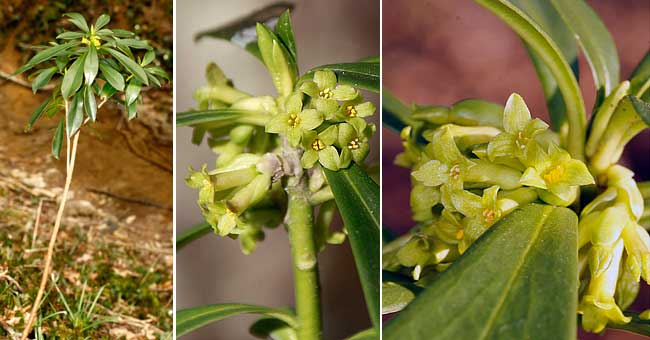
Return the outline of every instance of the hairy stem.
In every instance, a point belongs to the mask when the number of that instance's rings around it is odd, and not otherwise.
[[[21,336],[21,340],[27,340],[31,332],[38,313],[48,280],[50,274],[52,270],[52,263],[57,237],[66,203],[73,175],[80,130],[79,130],[67,141],[66,156],[66,176],[64,188],[57,213],[54,227],[51,234],[47,253],[45,259],[45,263],[38,292],[33,304],[28,321]],[[67,99],[65,102],[66,120],[67,125],[68,105]],[[98,110],[108,100],[104,99],[97,107]],[[86,124],[89,119],[87,118],[82,125]]]
[[[295,301],[298,324],[298,340],[317,340],[321,338],[320,292],[317,259],[317,250],[315,245],[312,207],[308,199],[308,191],[303,180],[288,187],[287,192],[289,197],[287,214],[285,222],[287,226],[292,249],[295,289]]]

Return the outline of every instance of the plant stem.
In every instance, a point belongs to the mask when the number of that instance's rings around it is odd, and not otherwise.
[[[21,340],[26,340],[28,337],[32,329],[38,312],[40,308],[41,301],[52,269],[52,262],[54,249],[64,210],[73,174],[79,135],[78,131],[73,138],[71,149],[68,146],[66,176],[64,188],[56,217],[55,224],[50,239],[42,275],[41,281],[38,292],[30,313],[28,322],[21,336]],[[70,144],[69,139],[67,144]]]
[[[295,301],[298,324],[297,334],[299,340],[316,340],[321,339],[320,292],[317,259],[317,251],[315,246],[312,207],[309,202],[305,183],[302,180],[286,189],[289,197],[287,214],[285,222],[288,229],[292,252],[295,288]]]
[[[67,198],[73,175],[80,130],[79,130],[67,140],[66,157],[66,176],[64,188],[57,213],[54,227],[51,235],[40,285],[29,316],[29,319],[21,336],[21,340],[26,340],[32,330],[45,290],[52,267],[53,254]],[[68,103],[65,99],[65,118],[67,125],[67,118],[69,111]],[[97,107],[97,111],[108,101],[105,98]],[[82,125],[86,124],[90,120],[86,118]]]

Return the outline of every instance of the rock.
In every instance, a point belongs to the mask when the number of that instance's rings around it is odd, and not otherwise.
[[[83,200],[72,200],[67,203],[66,208],[67,213],[71,216],[93,216],[97,214],[97,209],[89,201]]]

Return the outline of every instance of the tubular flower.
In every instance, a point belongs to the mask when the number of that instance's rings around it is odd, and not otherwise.
[[[301,93],[295,93],[287,98],[286,105],[286,112],[278,114],[269,120],[266,125],[266,132],[271,133],[280,133],[286,135],[287,139],[292,146],[298,146],[305,131],[312,130],[320,126],[323,121],[323,115],[319,112],[313,109],[307,109],[303,110],[302,97]]]
[[[579,186],[591,184],[595,183],[585,164],[578,160],[574,159],[564,150],[553,144],[549,146],[548,153],[532,144],[527,151],[526,162],[528,167],[519,182],[523,185],[534,187],[540,189],[539,194],[541,199],[550,204],[561,206],[568,206],[576,199]]]
[[[331,114],[337,111],[339,106],[337,101],[349,101],[355,99],[359,94],[357,90],[350,86],[346,85],[337,85],[337,79],[335,73],[329,70],[325,70],[323,71],[316,71],[312,80],[305,81],[300,87],[300,90],[311,98],[316,109],[326,114]]]
[[[507,162],[513,158],[517,159],[523,162],[525,157],[528,146],[532,143],[536,143],[534,137],[545,131],[549,125],[537,118],[531,120],[531,115],[527,106],[522,98],[518,94],[514,93],[509,97],[504,110],[503,119],[503,124],[504,132],[500,134],[487,144],[487,154],[490,160],[494,162]]]
[[[338,136],[338,127],[335,125],[329,127],[320,133],[313,131],[306,132],[303,138],[303,144],[304,152],[301,159],[302,166],[307,169],[312,168],[315,163],[318,162],[328,169],[335,171],[339,169],[341,163],[338,152],[333,145],[336,141]]]
[[[341,167],[347,167],[353,161],[358,164],[362,164],[370,150],[368,142],[370,137],[374,134],[375,130],[374,124],[366,124],[366,122],[362,120],[352,120],[348,123],[343,123],[339,124],[337,143],[341,150]]]

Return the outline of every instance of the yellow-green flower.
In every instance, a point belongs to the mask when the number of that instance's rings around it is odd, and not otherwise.
[[[623,240],[618,240],[614,245],[611,260],[605,270],[598,275],[591,277],[586,291],[582,297],[578,309],[578,313],[582,314],[582,325],[585,330],[597,333],[602,331],[610,321],[615,323],[624,324],[629,322],[630,318],[624,315],[616,303],[614,299],[623,247]]]
[[[271,133],[284,134],[291,145],[295,147],[299,145],[303,134],[306,131],[312,130],[320,126],[323,121],[323,115],[316,110],[312,109],[302,109],[302,93],[295,93],[288,97],[285,106],[286,112],[280,113],[276,115],[267,122],[266,127],[266,132]]]
[[[315,131],[306,131],[303,137],[303,143],[304,152],[301,159],[302,168],[308,169],[312,168],[317,161],[326,168],[335,171],[339,170],[340,164],[340,159],[337,149],[332,145],[336,142],[338,135],[338,129],[336,125],[332,125],[320,133],[316,133]]]
[[[346,169],[353,160],[357,164],[362,164],[367,156],[370,150],[368,143],[369,138],[374,132],[375,128],[373,124],[368,125],[363,119],[356,118],[347,123],[338,124],[339,128],[337,143],[341,150],[341,167]]]
[[[536,143],[532,143],[528,145],[526,160],[528,167],[519,181],[523,185],[534,187],[540,189],[539,194],[541,199],[550,204],[561,206],[569,206],[576,198],[579,186],[583,185],[594,184],[594,179],[583,162],[572,158],[566,151],[553,144],[549,148],[548,154],[538,147]]]
[[[337,85],[337,81],[335,73],[329,70],[325,70],[323,71],[316,71],[314,74],[313,81],[306,81],[300,86],[300,90],[310,97],[315,108],[322,113],[330,114],[336,111],[339,107],[338,101],[349,101],[354,99],[359,95],[358,91],[348,85]]]
[[[372,116],[376,109],[375,105],[370,102],[363,102],[363,97],[359,94],[355,99],[348,101],[344,102],[340,105],[336,111],[330,113],[326,113],[326,119],[339,122],[349,122],[350,120],[363,118],[367,117]]]
[[[548,128],[548,124],[537,118],[531,120],[531,114],[522,97],[514,92],[508,99],[504,110],[503,123],[504,132],[495,137],[488,145],[487,152],[489,159],[494,162],[507,162],[515,158],[523,161],[525,157],[527,148],[531,143],[535,143],[534,137],[543,132]]]

